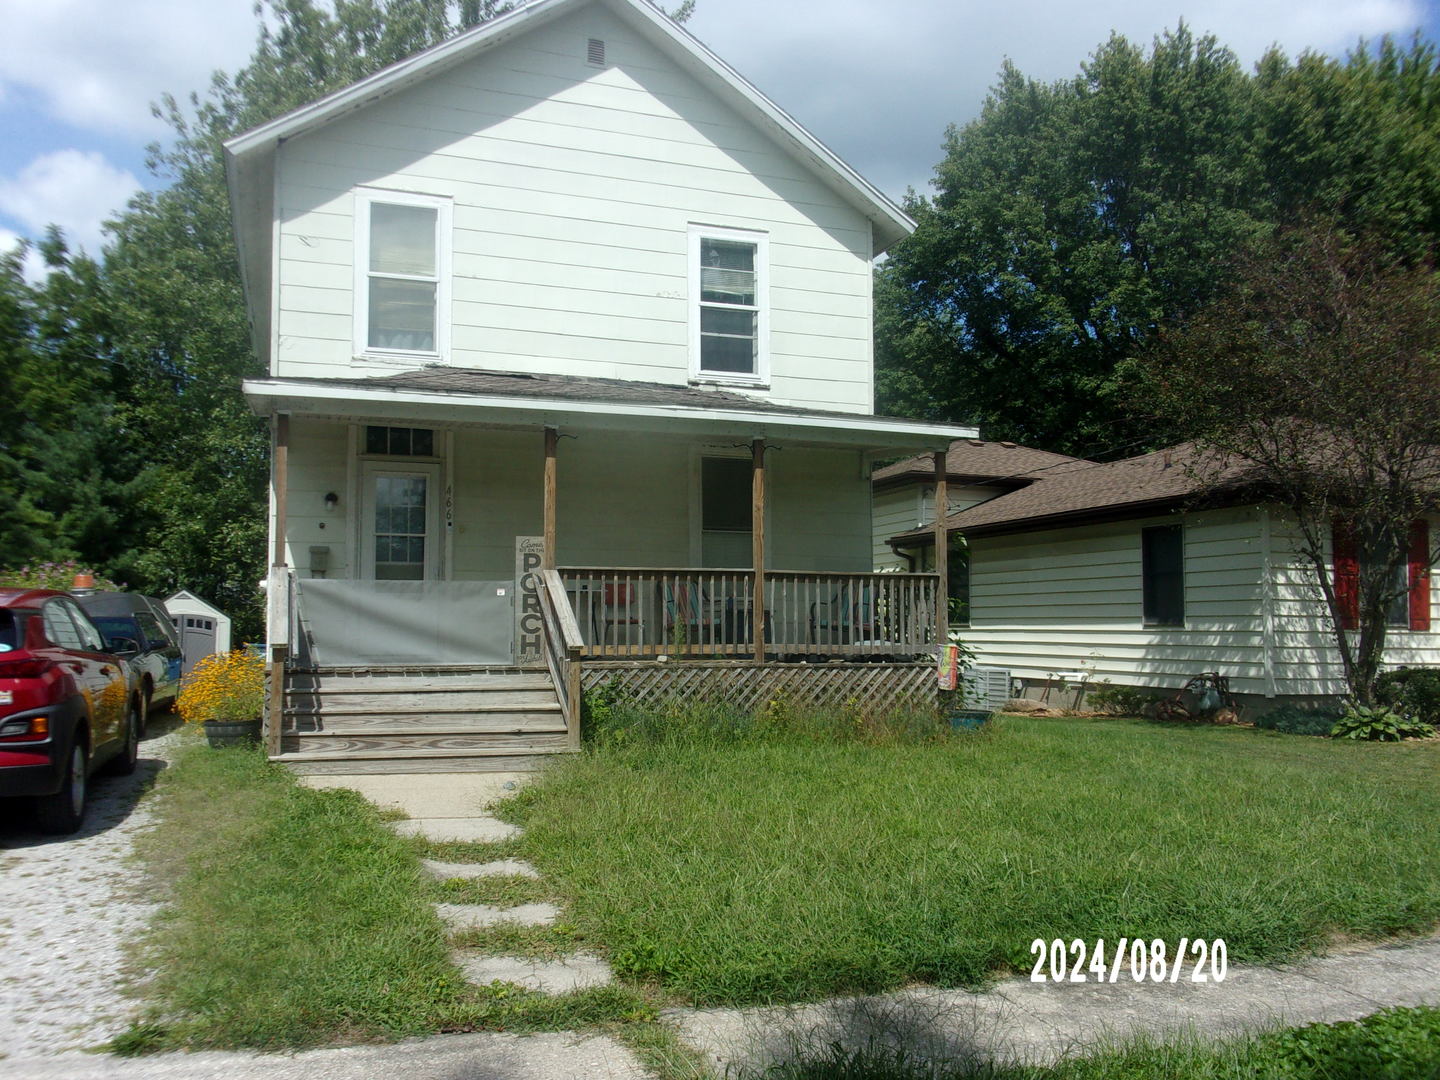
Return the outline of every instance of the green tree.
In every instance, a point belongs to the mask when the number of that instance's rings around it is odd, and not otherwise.
[[[1411,590],[1408,568],[1419,535],[1411,523],[1440,509],[1440,277],[1427,261],[1406,261],[1385,241],[1355,240],[1328,223],[1284,231],[1244,252],[1216,298],[1187,318],[1156,332],[1139,365],[1147,413],[1182,425],[1171,434],[1194,438],[1203,449],[1193,470],[1209,487],[1241,477],[1262,496],[1279,504],[1296,526],[1296,552],[1307,565],[1330,613],[1339,658],[1353,698],[1371,705],[1392,605]],[[1358,557],[1352,601],[1342,600],[1331,544],[1337,530]],[[1424,554],[1428,567],[1440,556],[1434,542]],[[1345,609],[1353,603],[1354,625]]]
[[[990,435],[1094,457],[1174,442],[1164,426],[1135,414],[1116,369],[1163,323],[1196,310],[1213,296],[1235,254],[1284,224],[1325,209],[1347,228],[1363,228],[1414,254],[1440,231],[1440,72],[1433,47],[1417,39],[1406,49],[1387,39],[1342,61],[1306,53],[1295,63],[1273,50],[1248,74],[1228,49],[1181,26],[1144,50],[1117,35],[1100,47],[1074,79],[1040,84],[1007,64],[976,122],[948,132],[933,199],[909,199],[918,227],[877,273],[877,389],[882,409],[940,419],[976,421]]]

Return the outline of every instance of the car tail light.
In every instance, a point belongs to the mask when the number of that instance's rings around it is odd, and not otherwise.
[[[0,660],[0,678],[37,678],[43,676],[53,665],[50,660],[38,658],[26,658],[22,659]]]

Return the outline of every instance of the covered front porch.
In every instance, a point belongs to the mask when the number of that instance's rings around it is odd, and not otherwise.
[[[632,388],[604,386],[626,401],[490,395],[376,379],[347,384],[272,379],[246,385],[253,404],[274,417],[275,459],[268,639],[272,692],[265,737],[281,757],[364,754],[369,743],[394,750],[413,732],[432,754],[501,749],[545,753],[578,745],[581,696],[586,688],[615,681],[639,701],[718,696],[744,706],[772,699],[911,705],[935,700],[934,647],[946,639],[945,566],[924,574],[870,573],[869,470],[875,458],[926,449],[942,450],[962,430],[880,418],[758,407],[734,395],[677,389],[685,399],[634,402]],[[481,709],[480,700],[513,707],[525,723],[505,724],[506,709]],[[434,698],[401,688],[432,682]]]

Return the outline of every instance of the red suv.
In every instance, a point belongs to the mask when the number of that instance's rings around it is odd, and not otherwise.
[[[136,647],[136,643],[117,639],[107,647],[99,631],[69,595],[47,590],[0,588],[0,796],[33,796],[40,829],[55,834],[75,832],[83,820],[88,779],[103,764],[121,776],[133,772],[137,761],[140,718],[138,689],[128,662],[110,650]]]

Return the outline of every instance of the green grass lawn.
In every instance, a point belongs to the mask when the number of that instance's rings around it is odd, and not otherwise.
[[[626,987],[606,987],[553,998],[507,986],[472,987],[452,964],[445,932],[431,906],[437,900],[513,902],[538,895],[544,887],[525,879],[498,879],[461,888],[433,881],[420,867],[419,857],[438,853],[385,827],[382,813],[354,791],[308,789],[257,749],[210,750],[197,742],[184,748],[173,766],[160,775],[154,797],[158,825],[139,842],[140,854],[166,906],[136,960],[153,974],[138,987],[144,1001],[144,1018],[116,1040],[113,1048],[126,1054],[177,1048],[290,1049],[474,1029],[553,1030],[608,1025],[620,1038],[653,1039],[653,1006]],[[443,846],[449,858],[491,858],[497,848]]]
[[[919,745],[866,746],[804,741],[606,745],[558,764],[505,811],[527,829],[518,847],[542,869],[584,939],[607,947],[616,969],[699,1005],[799,1001],[841,992],[882,990],[919,980],[973,986],[1002,971],[1029,971],[1032,939],[1224,938],[1231,964],[1289,958],[1338,938],[1376,938],[1428,929],[1440,921],[1440,744],[1366,745],[1226,728],[1180,728],[1123,720],[1005,718],[978,735]]]

